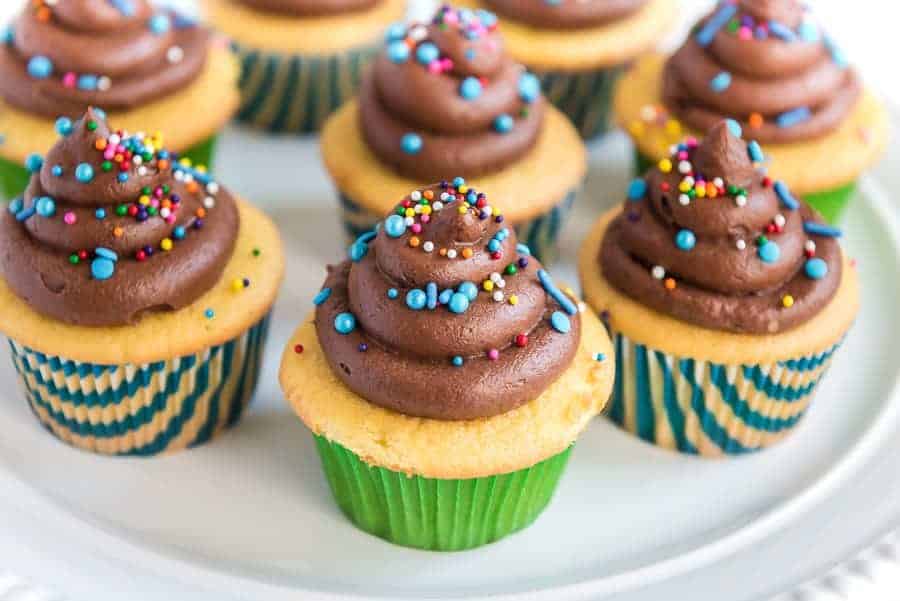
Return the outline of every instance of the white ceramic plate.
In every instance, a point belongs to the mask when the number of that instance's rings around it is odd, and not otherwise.
[[[77,599],[134,601],[169,598],[281,600],[303,598],[434,598],[587,599],[615,592],[629,599],[750,599],[782,591],[821,572],[883,535],[900,519],[900,442],[896,435],[900,412],[895,386],[900,368],[896,300],[900,295],[900,231],[886,190],[899,185],[888,166],[868,179],[845,224],[847,250],[859,260],[865,307],[808,415],[794,436],[774,450],[738,460],[714,462],[663,452],[626,435],[599,419],[584,433],[553,503],[533,527],[489,547],[457,554],[433,554],[392,546],[355,529],[332,504],[310,436],[281,401],[275,371],[283,343],[309,308],[324,276],[324,265],[345,253],[330,190],[311,142],[274,141],[232,130],[226,137],[219,169],[225,182],[267,207],[280,223],[290,259],[287,283],[278,304],[262,382],[253,408],[238,428],[204,448],[155,460],[103,459],[67,448],[38,427],[15,385],[11,365],[0,361],[0,567]],[[565,244],[565,263],[556,266],[557,278],[575,282],[571,262],[582,234],[603,208],[621,199],[628,173],[625,141],[617,137],[594,149],[592,175]],[[898,164],[899,147],[884,165]]]

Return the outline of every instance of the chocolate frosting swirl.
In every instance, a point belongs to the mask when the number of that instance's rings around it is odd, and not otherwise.
[[[39,313],[73,325],[104,326],[134,324],[147,312],[177,310],[191,303],[216,284],[233,250],[240,219],[233,199],[204,173],[177,163],[177,157],[162,149],[159,140],[109,131],[104,114],[94,108],[75,124],[64,118],[56,126],[63,136],[44,158],[30,156],[28,166],[34,174],[23,198],[15,199],[0,217],[0,272],[12,290]]]
[[[764,159],[757,143],[746,144],[731,131],[738,124],[722,122],[710,130],[701,146],[693,138],[675,148],[674,155],[631,184],[623,212],[612,221],[602,243],[600,260],[604,277],[623,293],[658,311],[707,328],[755,334],[775,333],[795,327],[814,317],[833,297],[841,281],[842,260],[837,231],[821,224],[817,215],[803,202],[794,198],[783,182],[771,182],[753,163]]]
[[[379,159],[407,177],[425,180],[437,180],[449,173],[462,173],[468,177],[495,172],[519,159],[533,147],[541,128],[544,106],[538,79],[512,60],[504,51],[495,16],[487,11],[457,10],[444,5],[429,25],[414,24],[407,28],[394,28],[389,32],[386,50],[379,55],[370,74],[363,82],[360,97],[361,126],[365,141]]]
[[[332,15],[364,11],[375,7],[381,0],[239,0],[237,1],[259,11],[295,17],[310,17]]]
[[[484,0],[485,4],[503,17],[541,28],[558,29],[581,29],[599,26],[625,18],[638,10],[645,4],[647,0]]]
[[[318,336],[332,370],[349,388],[372,403],[408,415],[447,420],[464,420],[503,414],[539,396],[570,364],[579,345],[581,323],[577,308],[553,283],[524,245],[517,244],[515,234],[481,194],[467,187],[461,177],[450,183],[445,182],[414,191],[375,231],[360,238],[350,249],[351,260],[330,268],[325,284],[317,299],[316,324]]]
[[[734,118],[759,141],[765,143],[785,143],[819,137],[833,131],[852,110],[860,96],[862,85],[856,72],[848,67],[843,54],[812,19],[805,4],[795,0],[722,0],[714,12],[702,20],[682,47],[667,61],[663,76],[663,96],[665,104],[689,126],[704,132],[725,116]]]
[[[109,111],[126,110],[160,99],[193,81],[205,65],[210,37],[209,32],[173,12],[155,11],[147,0],[68,0],[50,4],[39,0],[29,3],[10,29],[0,50],[0,96],[10,104],[25,111],[51,117],[62,115],[77,118],[90,106],[100,106]]]

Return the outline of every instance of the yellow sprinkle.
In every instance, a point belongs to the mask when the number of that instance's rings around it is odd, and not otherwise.
[[[144,206],[146,206],[150,204],[150,197],[146,195],[144,195],[139,198],[139,203]]]
[[[672,136],[680,136],[682,132],[682,128],[680,122],[675,119],[671,119],[666,122],[665,129],[666,133]]]
[[[517,305],[518,301],[518,296],[513,294],[508,297],[508,303],[511,305]]]
[[[207,171],[207,167],[204,165],[197,165],[195,168],[196,171],[200,173],[206,173]]]
[[[433,212],[431,206],[427,205],[422,205],[421,212],[424,215],[429,215]]]
[[[659,161],[658,167],[663,173],[667,173],[671,172],[672,168],[672,163],[670,159],[666,158]]]
[[[412,217],[416,214],[414,208],[410,207],[405,209],[405,216],[408,217]]]
[[[458,207],[458,213],[460,214],[464,214],[467,212],[467,208],[466,205],[462,204],[461,203]]]
[[[184,166],[187,167],[191,167],[192,163],[190,159],[186,157],[180,159],[179,163]]]
[[[702,198],[706,197],[706,187],[699,184],[695,186],[695,188],[696,194],[698,198]]]
[[[466,185],[462,185],[458,187],[458,192],[462,194],[464,194],[468,192],[469,188],[470,187]]]
[[[687,182],[686,181],[682,181],[679,185],[679,191],[686,193],[691,189],[691,185]]]
[[[166,238],[161,241],[160,245],[162,249],[162,250],[167,251],[171,250],[173,247],[173,242],[170,238]]]
[[[232,282],[231,286],[233,291],[237,292],[243,290],[244,288],[243,280],[239,278],[235,278]]]
[[[794,300],[793,296],[789,295],[785,295],[782,299],[783,306],[786,308],[789,308],[793,306],[794,302]]]
[[[483,282],[483,286],[484,290],[489,292],[493,290],[494,286],[494,282],[490,280],[486,280]]]

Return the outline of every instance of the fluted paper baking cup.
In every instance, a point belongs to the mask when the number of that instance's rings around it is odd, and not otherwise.
[[[574,204],[577,193],[574,189],[567,193],[563,199],[546,212],[536,217],[521,223],[513,223],[519,242],[528,245],[532,255],[538,258],[542,263],[549,264],[557,257],[559,237]],[[346,195],[339,192],[339,199],[341,207],[341,215],[348,241],[351,242],[363,234],[372,230],[383,217],[370,212]]]
[[[611,124],[611,111],[613,91],[617,80],[624,71],[622,66],[611,68],[580,72],[570,71],[552,71],[536,72],[541,80],[544,93],[548,100],[570,118],[584,140],[588,140],[601,136],[609,131]]]
[[[488,544],[524,528],[534,522],[550,501],[570,456],[572,447],[531,467],[506,474],[468,479],[440,479],[411,476],[365,463],[360,457],[338,444],[320,436],[315,437],[324,471],[336,502],[345,515],[360,529],[395,544],[434,551],[459,551]]]
[[[243,47],[235,42],[233,46],[241,65],[240,89],[242,97],[238,120],[259,129],[275,133],[303,134],[318,131],[326,119],[332,112],[357,93],[364,69],[377,52],[377,46],[365,46],[330,55],[289,55]]]
[[[795,428],[809,407],[818,384],[828,369],[840,343],[822,352],[769,364],[727,365],[675,356],[634,342],[619,333],[615,335],[616,379],[608,417],[623,429],[652,444],[684,453],[712,457],[744,454],[764,449],[783,439]]]
[[[190,448],[207,442],[219,432],[236,424],[254,394],[269,321],[268,315],[240,336],[192,355],[145,364],[101,365],[75,361],[38,352],[10,340],[13,362],[31,409],[45,428],[58,438],[80,449],[106,455],[127,455],[148,456]]]
[[[819,192],[803,194],[802,198],[818,212],[830,224],[837,225],[841,220],[846,210],[856,193],[857,182],[853,181],[848,184],[832,189]],[[635,150],[634,157],[635,170],[638,175],[642,175],[657,163],[639,151]]]

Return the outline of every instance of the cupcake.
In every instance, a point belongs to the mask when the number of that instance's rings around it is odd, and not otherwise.
[[[494,10],[501,17],[508,50],[512,56],[540,76],[546,97],[572,120],[583,137],[590,139],[606,133],[610,123],[611,102],[614,85],[628,63],[653,48],[676,18],[677,3],[666,0],[466,0],[465,4]]]
[[[460,550],[490,543],[532,523],[550,501],[578,435],[607,402],[614,372],[612,348],[600,321],[589,312],[581,312],[569,289],[560,289],[501,219],[482,219],[480,210],[462,197],[470,191],[460,178],[453,184],[437,184],[413,190],[376,229],[361,236],[349,249],[349,260],[329,268],[325,283],[314,299],[315,311],[294,333],[281,361],[280,380],[289,404],[314,435],[326,477],[340,509],[360,529],[400,545],[442,551]]]
[[[197,446],[237,422],[254,392],[272,304],[282,278],[283,260],[277,229],[265,215],[221,188],[205,171],[174,160],[155,137],[110,130],[102,111],[92,110],[71,125],[45,156],[31,161],[32,173],[26,192],[0,211],[0,331],[9,338],[13,362],[30,408],[45,428],[70,445],[100,454],[147,456]]]
[[[519,237],[545,262],[552,253],[562,225],[586,171],[586,151],[577,133],[565,116],[544,102],[537,77],[514,62],[504,51],[495,16],[487,11],[457,10],[444,5],[430,22],[391,30],[384,49],[375,60],[372,70],[364,78],[359,98],[342,107],[326,123],[321,140],[324,162],[341,196],[343,218],[351,240],[372,229],[383,215],[421,181],[438,181],[458,172],[467,178],[477,178],[480,186],[495,199],[495,204],[484,208],[485,218],[503,214],[517,230]]]
[[[719,456],[755,452],[779,441],[795,428],[808,409],[816,389],[853,322],[859,307],[857,274],[838,244],[841,231],[827,224],[781,180],[774,181],[758,170],[753,162],[763,158],[758,145],[738,138],[725,121],[714,125],[700,145],[692,137],[672,149],[674,154],[631,183],[625,203],[602,216],[581,248],[579,268],[587,302],[605,318],[615,338],[617,377],[609,417],[618,425],[642,439],[668,449],[706,456]]]
[[[169,132],[168,149],[199,163],[210,165],[217,133],[238,107],[237,64],[225,45],[214,40],[208,31],[173,11],[152,8],[148,0],[67,0],[63,2],[37,0],[26,2],[21,14],[3,34],[0,46],[0,193],[10,200],[23,192],[31,175],[22,167],[32,153],[45,154],[55,142],[57,131],[65,130],[92,105],[106,110],[119,126],[134,131]]]
[[[328,115],[357,93],[362,72],[375,54],[384,33],[391,24],[405,18],[406,0],[200,0],[212,24],[230,37],[241,64],[241,104],[237,119],[251,126],[271,132],[300,134],[318,131]]]
[[[771,176],[783,181],[831,222],[837,221],[854,193],[856,179],[881,156],[887,143],[888,127],[885,108],[865,86],[842,52],[815,21],[807,4],[796,0],[722,0],[711,14],[701,20],[683,46],[669,58],[657,55],[643,59],[621,80],[615,95],[614,110],[620,124],[629,132],[638,150],[638,172],[669,154],[669,147],[684,135],[699,135],[724,117],[734,119],[743,129],[746,139],[765,145],[772,160]]]

